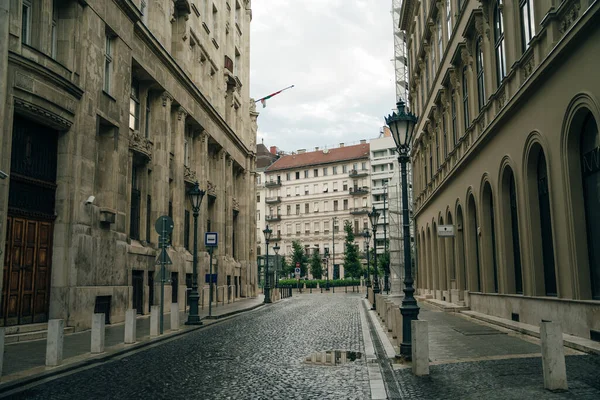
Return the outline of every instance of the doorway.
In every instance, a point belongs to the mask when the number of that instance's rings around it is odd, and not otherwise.
[[[133,307],[136,311],[137,314],[142,314],[143,310],[144,297],[143,292],[143,283],[144,275],[143,271],[137,270],[133,270],[132,273],[133,298]]]

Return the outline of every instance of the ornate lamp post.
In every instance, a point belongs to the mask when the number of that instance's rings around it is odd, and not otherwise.
[[[198,304],[199,300],[198,287],[198,275],[197,271],[198,253],[198,219],[200,208],[205,192],[206,191],[200,189],[197,180],[194,185],[189,189],[187,193],[191,203],[194,222],[194,237],[193,260],[192,289],[189,296],[190,308],[186,325],[201,325],[202,323],[198,314]]]
[[[269,274],[269,251],[268,253],[270,238],[271,240],[272,231],[267,224],[267,227],[262,231],[265,237],[266,247],[266,256],[265,275],[264,295],[265,293],[264,303],[271,303],[270,291],[270,287],[268,278]]]
[[[365,240],[364,242],[366,250],[367,264],[367,268],[365,272],[365,279],[366,285],[364,286],[368,287],[369,286],[368,281],[368,276],[369,278],[368,272],[370,267],[369,252],[370,241],[371,235],[368,229],[365,228],[364,234]],[[366,298],[368,298],[368,289],[365,297]]]
[[[278,282],[279,264],[278,255],[280,248],[278,245],[278,243],[276,243],[276,244],[273,248],[274,251],[276,256],[275,269],[275,288],[278,288]]]
[[[378,211],[377,212],[374,205],[372,211],[368,213],[368,216],[372,227],[374,244],[373,245],[374,270],[373,277],[373,290],[374,294],[380,293],[379,279],[378,276],[377,253],[376,244],[377,246],[376,237],[376,233],[378,220],[380,215]],[[375,296],[372,307],[372,310],[375,310],[376,306]]]
[[[409,112],[405,112],[405,103],[400,99],[397,105],[397,111],[385,117],[385,121],[390,129],[396,145],[399,156],[398,159],[401,166],[403,222],[404,269],[405,267],[404,291],[405,295],[400,308],[403,319],[403,340],[400,347],[400,355],[405,358],[410,360],[411,356],[411,320],[418,320],[419,308],[413,294],[415,290],[413,286],[412,267],[410,247],[410,237],[408,199],[407,164],[410,160],[410,149],[412,136],[417,117]]]

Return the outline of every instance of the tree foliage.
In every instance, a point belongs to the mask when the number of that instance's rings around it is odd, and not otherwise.
[[[293,249],[291,262],[291,268],[295,268],[296,264],[300,263],[301,272],[301,276],[306,276],[307,274],[308,261],[308,257],[305,252],[303,246],[297,241],[293,241],[292,244]]]
[[[323,270],[321,258],[319,253],[315,251],[311,257],[310,262],[310,271],[313,277],[313,279],[321,279]]]
[[[362,271],[362,266],[360,262],[359,257],[358,245],[354,243],[355,238],[353,230],[352,223],[347,220],[344,225],[344,229],[346,233],[345,241],[344,246],[344,268],[346,277],[356,278],[360,278]]]

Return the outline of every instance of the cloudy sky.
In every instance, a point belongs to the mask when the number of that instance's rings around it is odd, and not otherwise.
[[[252,2],[253,18],[251,25],[251,96],[258,99],[290,85],[296,86],[268,100],[266,109],[257,102],[258,120],[258,143],[263,139],[266,146],[274,145],[286,151],[336,145],[340,142],[348,143],[375,137],[384,123],[383,116],[390,112],[395,103],[394,69],[391,60],[393,56],[393,28],[390,0],[256,0]]]

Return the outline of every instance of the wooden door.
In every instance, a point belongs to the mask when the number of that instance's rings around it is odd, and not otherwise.
[[[53,222],[8,216],[7,223],[6,253],[3,272],[4,276],[2,295],[2,317],[0,323],[4,325],[13,325],[44,322],[48,320],[48,310],[52,240]]]

